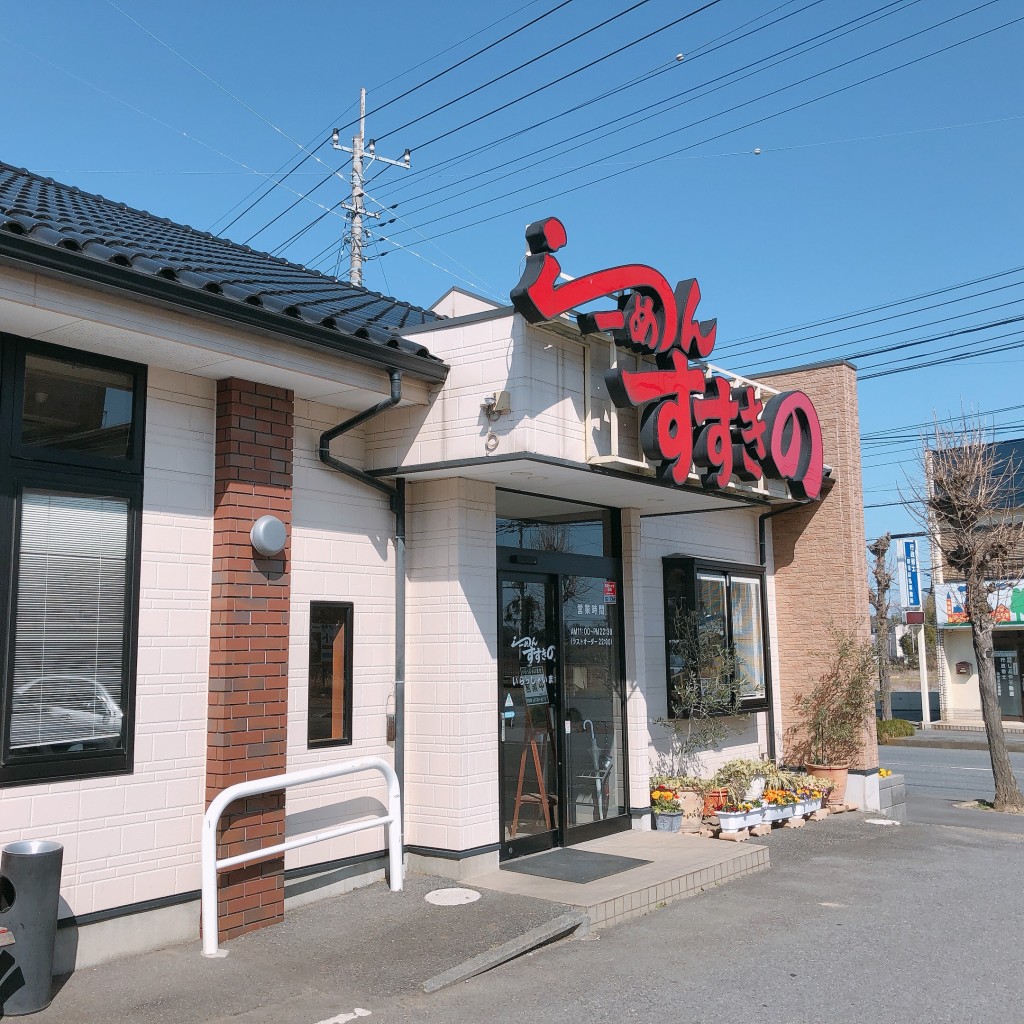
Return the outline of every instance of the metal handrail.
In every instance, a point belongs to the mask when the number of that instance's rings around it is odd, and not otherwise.
[[[403,882],[400,787],[394,768],[381,758],[367,757],[236,784],[217,795],[204,815],[201,839],[201,906],[203,957],[226,957],[227,952],[219,948],[217,871],[244,863],[277,855],[287,850],[385,825],[388,829],[389,881],[391,891],[401,891]],[[380,771],[388,785],[388,814],[354,823],[218,860],[216,854],[218,825],[224,810],[236,800],[277,791],[294,786],[352,774],[370,770]]]

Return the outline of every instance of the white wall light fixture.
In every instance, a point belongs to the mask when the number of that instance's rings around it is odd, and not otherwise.
[[[265,557],[270,557],[278,554],[284,550],[287,538],[285,525],[279,519],[271,515],[263,515],[253,525],[250,532],[250,539],[253,547],[257,553]]]

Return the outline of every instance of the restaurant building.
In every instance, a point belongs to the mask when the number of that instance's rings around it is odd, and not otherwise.
[[[673,672],[672,614],[696,607],[730,640],[741,666],[726,743],[703,759],[706,772],[731,756],[787,757],[798,697],[816,677],[831,621],[869,631],[855,370],[842,360],[742,379],[709,363],[717,330],[694,279],[673,287],[648,266],[617,267],[558,285],[565,228],[551,217],[530,227],[527,269],[504,307],[453,288],[429,310],[391,299],[14,168],[0,164],[0,555],[10,569],[1,595],[0,841],[52,837],[65,845],[58,970],[197,936],[201,816],[212,797],[235,782],[372,754],[392,760],[402,785],[407,866],[460,878],[530,852],[650,824],[648,777],[668,734],[653,721],[666,715]],[[286,901],[314,899],[382,876],[383,829],[305,847],[220,876],[220,927],[224,939],[280,919]],[[381,811],[380,780],[358,776],[237,804],[225,822],[221,854],[269,844]],[[850,781],[850,799],[877,807],[877,750],[868,735]],[[599,310],[572,320],[566,313],[596,303]]]

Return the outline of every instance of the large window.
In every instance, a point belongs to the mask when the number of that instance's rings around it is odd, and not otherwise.
[[[131,770],[139,531],[141,505],[145,372],[143,367],[0,336],[0,559],[6,579],[0,593],[0,782],[6,784],[121,772]]]
[[[309,748],[348,744],[352,743],[352,666],[353,644],[352,630],[353,606],[350,602],[311,602],[310,612],[308,699],[308,744]]]
[[[673,634],[682,616],[689,612],[695,612],[700,629],[720,638],[719,645],[707,645],[712,649],[729,651],[732,658],[732,681],[733,703],[738,712],[767,708],[769,687],[764,621],[763,572],[757,567],[734,566],[688,558],[673,558],[664,560],[664,581],[667,671],[670,707],[674,690],[685,667],[681,662],[684,647]],[[713,675],[712,666],[700,665],[700,676]]]

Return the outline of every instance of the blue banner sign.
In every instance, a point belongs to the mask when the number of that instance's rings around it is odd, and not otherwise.
[[[917,610],[921,608],[920,586],[917,547],[917,541],[913,539],[906,539],[901,541],[897,552],[898,572],[901,605],[904,609]]]

